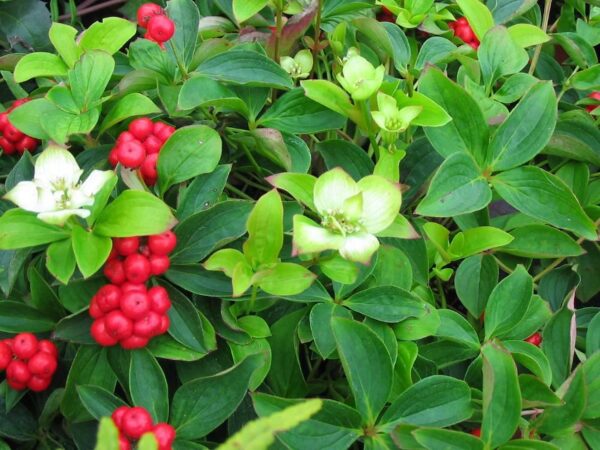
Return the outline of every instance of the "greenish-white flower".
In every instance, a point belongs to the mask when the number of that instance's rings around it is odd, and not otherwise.
[[[371,113],[374,120],[381,129],[388,132],[397,133],[405,131],[413,120],[422,112],[422,106],[409,106],[402,108],[398,108],[396,99],[393,97],[380,92],[377,95],[378,110]]]
[[[93,170],[84,183],[78,183],[83,172],[70,152],[62,147],[52,145],[43,151],[36,160],[34,170],[34,179],[30,181],[21,181],[3,197],[11,201],[24,210],[35,212],[40,220],[51,224],[64,225],[67,219],[73,215],[85,218],[90,215],[90,210],[82,207],[93,205],[95,195],[113,175],[111,171],[105,171]]]
[[[285,56],[281,58],[280,63],[281,67],[293,78],[306,78],[309,76],[313,66],[313,57],[310,50],[305,49],[300,51],[293,57]]]
[[[316,180],[313,192],[314,206],[320,217],[320,224],[300,214],[294,217],[293,242],[295,254],[317,253],[327,250],[338,250],[342,258],[367,264],[380,245],[376,235],[390,227],[398,215],[402,200],[400,186],[376,175],[367,176],[356,182],[342,169],[336,168],[323,174]]]
[[[337,74],[337,79],[341,86],[351,95],[354,100],[365,100],[370,97],[378,90],[382,83],[385,72],[383,64],[376,68],[368,61],[364,58],[353,53],[351,56],[347,57],[342,69],[341,73]]]

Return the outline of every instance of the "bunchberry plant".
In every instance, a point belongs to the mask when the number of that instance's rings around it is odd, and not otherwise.
[[[600,8],[597,0],[568,2],[521,0],[232,0],[80,1],[0,0],[0,449],[131,450],[360,450],[433,450],[600,449],[600,301],[598,229],[600,222],[600,63]]]

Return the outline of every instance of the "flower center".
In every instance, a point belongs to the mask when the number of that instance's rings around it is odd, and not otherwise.
[[[340,210],[329,210],[326,215],[322,217],[321,225],[325,228],[337,233],[344,235],[356,233],[362,230],[362,225],[360,220],[349,220]]]
[[[392,130],[396,130],[400,129],[402,125],[401,121],[397,118],[393,117],[388,117],[390,118],[386,118],[385,124],[387,129]]]

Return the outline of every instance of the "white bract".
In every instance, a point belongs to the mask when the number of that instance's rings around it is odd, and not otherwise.
[[[398,215],[402,200],[400,186],[376,175],[367,176],[356,182],[339,167],[322,174],[316,181],[314,188],[314,205],[321,219],[320,224],[302,215],[295,215],[293,234],[294,252],[298,254],[317,253],[326,250],[338,250],[342,258],[367,264],[380,245],[376,235],[390,227]]]
[[[64,148],[51,145],[40,154],[35,162],[34,177],[33,181],[21,181],[3,197],[11,201],[24,210],[35,212],[41,221],[62,226],[72,214],[86,219],[90,214],[90,210],[82,207],[93,205],[95,195],[114,174],[110,171],[104,171],[94,170],[83,183],[78,183],[83,171],[78,165],[73,155]]]

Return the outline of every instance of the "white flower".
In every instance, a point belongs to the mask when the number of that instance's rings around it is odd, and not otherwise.
[[[19,183],[3,197],[11,201],[24,210],[35,212],[41,221],[62,226],[70,216],[75,215],[86,219],[90,214],[90,210],[81,207],[93,205],[95,195],[114,174],[110,171],[104,171],[94,170],[84,182],[80,184],[79,180],[83,171],[78,165],[73,155],[64,148],[57,146],[49,146],[38,157],[35,163],[34,177],[33,181],[24,181]]]

